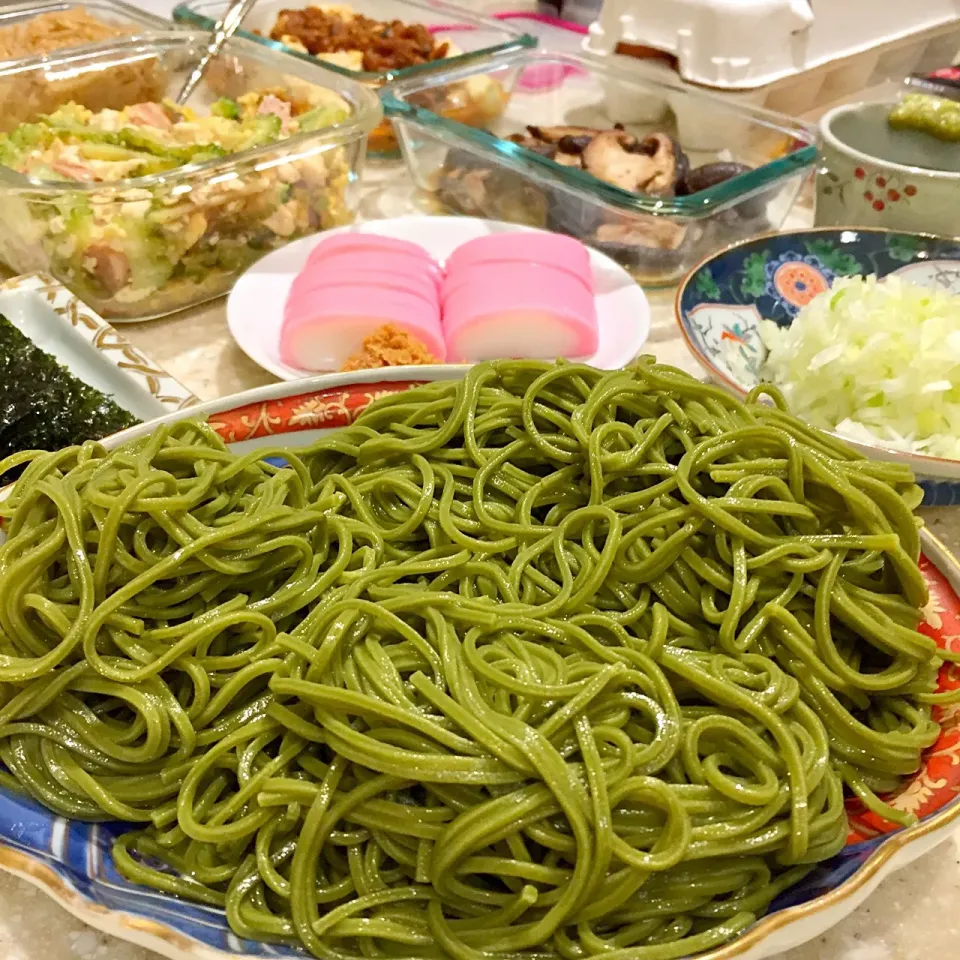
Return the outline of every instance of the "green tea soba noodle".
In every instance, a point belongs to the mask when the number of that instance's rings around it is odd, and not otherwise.
[[[107,453],[96,444],[34,456],[1,510],[8,538],[0,550],[0,745],[5,781],[66,817],[133,821],[113,850],[118,869],[131,881],[224,909],[239,936],[300,943],[320,958],[418,957],[463,960],[670,960],[724,943],[754,923],[775,897],[844,845],[847,793],[886,817],[905,820],[879,797],[897,789],[939,733],[931,714],[941,653],[915,628],[927,593],[918,568],[917,488],[905,467],[867,461],[773,405],[738,400],[646,359],[625,372],[527,362],[481,363],[463,381],[433,383],[379,400],[352,425],[306,448],[231,453],[206,425],[183,421]]]

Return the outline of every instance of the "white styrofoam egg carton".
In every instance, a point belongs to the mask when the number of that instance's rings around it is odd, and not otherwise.
[[[767,84],[736,89],[709,88],[711,93],[725,100],[768,109],[788,116],[816,119],[827,107],[851,98],[861,98],[866,90],[876,95],[881,85],[893,80],[898,84],[912,72],[925,73],[954,62],[960,49],[960,18],[959,14],[954,21],[790,74]],[[668,91],[662,99],[638,99],[633,88],[608,75],[602,75],[611,113],[626,123],[657,122],[670,108],[674,113],[681,141],[696,149],[713,150],[712,141],[728,137],[731,132],[718,129],[716,124],[730,122],[709,109],[709,102],[698,98],[671,97]],[[641,59],[598,48],[596,44],[597,33],[592,29],[582,43],[582,54],[588,60],[610,63],[637,76],[676,81],[677,71],[663,60]],[[831,0],[817,7],[856,5],[856,0]],[[915,0],[919,5],[941,3],[945,0]],[[606,0],[607,4],[618,4],[626,0]],[[957,5],[960,11],[960,0],[946,0]]]
[[[960,0],[715,0],[605,0],[599,17],[591,26],[585,49],[598,54],[611,54],[620,42],[650,47],[676,56],[681,77],[690,82],[722,89],[756,88],[890,45],[898,46],[926,33],[960,28]]]

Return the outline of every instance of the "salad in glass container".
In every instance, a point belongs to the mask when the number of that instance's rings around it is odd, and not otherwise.
[[[103,315],[123,320],[153,318],[225,293],[239,274],[264,254],[302,236],[351,221],[353,212],[352,184],[358,174],[367,135],[381,116],[373,93],[325,71],[304,69],[304,78],[269,69],[276,54],[245,41],[233,41],[226,64],[211,71],[203,94],[183,108],[166,99],[94,111],[71,101],[0,136],[0,183],[9,188],[0,235],[0,256],[16,271],[49,271]],[[150,58],[181,52],[204,41],[181,34],[115,44],[114,49],[135,45]],[[171,87],[190,60],[182,56],[170,59]]]

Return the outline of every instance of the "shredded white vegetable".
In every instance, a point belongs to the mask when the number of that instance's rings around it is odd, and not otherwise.
[[[764,379],[782,387],[792,412],[821,428],[832,430],[855,441],[882,445],[904,451],[960,460],[960,296],[925,288],[891,277],[878,281],[874,276],[837,279],[830,290],[816,296],[786,329],[769,320],[761,322],[761,335],[769,352],[762,371]]]

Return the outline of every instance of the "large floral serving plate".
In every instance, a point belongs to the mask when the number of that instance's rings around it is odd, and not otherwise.
[[[32,882],[82,920],[103,931],[151,949],[174,960],[226,960],[230,957],[304,957],[297,949],[238,939],[229,929],[222,910],[184,903],[174,897],[125,882],[118,874],[111,858],[111,840],[126,828],[119,824],[90,824],[67,820],[0,788],[0,867]],[[698,956],[697,960],[761,960],[815,937],[854,910],[886,876],[910,863],[949,837],[960,814],[960,706],[940,708],[941,738],[926,754],[923,767],[893,801],[895,807],[915,813],[920,821],[906,830],[851,807],[851,828],[846,849],[776,900],[770,913],[733,943]],[[463,369],[419,367],[326,376],[298,382],[278,384],[202,405],[164,418],[165,422],[189,416],[204,417],[226,442],[240,451],[277,443],[304,446],[324,431],[346,426],[378,396],[402,390],[428,379],[453,379],[463,375]],[[944,647],[960,650],[960,564],[937,539],[924,532],[921,568],[931,591],[922,630]],[[960,671],[948,665],[940,673],[940,689],[960,688]],[[115,444],[148,431],[151,424],[132,428],[108,442]]]
[[[741,396],[758,384],[766,352],[759,329],[762,318],[776,321],[780,326],[789,326],[799,311],[838,277],[854,275],[898,276],[918,284],[960,295],[960,240],[876,229],[818,228],[761,237],[738,243],[705,259],[687,277],[676,294],[676,318],[690,351],[710,377]],[[960,461],[901,452],[884,446],[847,442],[871,458],[904,462],[913,469],[925,491],[924,506],[960,504]]]

